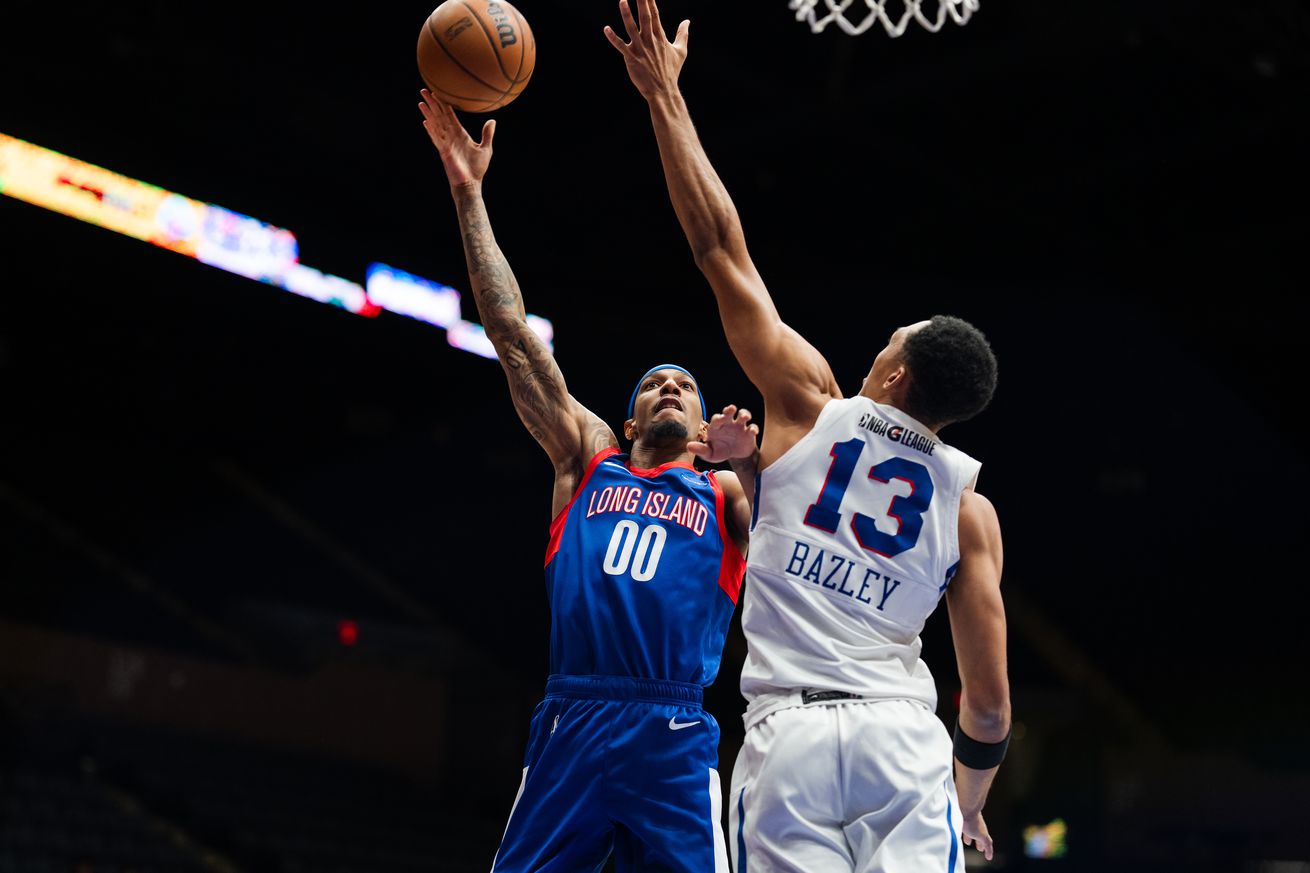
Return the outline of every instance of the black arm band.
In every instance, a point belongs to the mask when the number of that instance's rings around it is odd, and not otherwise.
[[[983,743],[968,736],[961,727],[957,718],[954,733],[954,757],[967,767],[978,770],[988,770],[998,766],[1004,760],[1010,738],[1010,731],[1003,740],[995,743]]]

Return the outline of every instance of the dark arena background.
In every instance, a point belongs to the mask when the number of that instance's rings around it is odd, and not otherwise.
[[[518,784],[528,720],[547,674],[548,614],[541,569],[550,512],[551,464],[516,419],[499,365],[481,356],[456,219],[437,156],[421,125],[414,42],[431,5],[7,1],[0,20],[0,348],[0,873],[451,873],[489,869]],[[664,21],[694,20],[682,86],[704,144],[739,207],[754,256],[784,318],[827,355],[844,391],[853,394],[893,328],[942,312],[966,317],[989,334],[1001,366],[992,408],[943,436],[984,462],[978,488],[996,504],[1004,533],[1014,740],[984,812],[998,846],[994,862],[966,850],[970,869],[1306,873],[1307,754],[1305,353],[1310,12],[1299,2],[984,0],[968,25],[906,34],[811,32],[781,0],[665,1]],[[669,203],[646,110],[601,28],[619,24],[617,2],[517,3],[539,41],[536,71],[524,94],[502,111],[484,193],[530,312],[547,319],[571,392],[618,428],[634,378],[654,363],[676,359],[696,371],[711,405],[760,403],[727,349],[711,294],[694,265]],[[217,248],[198,260],[112,231],[169,192],[214,221],[200,235]],[[742,639],[736,622],[706,704],[721,724],[720,770],[726,787],[740,740]],[[944,608],[922,636],[945,724],[954,724],[958,677]],[[463,293],[462,322],[408,317],[404,300],[453,301],[442,285]],[[30,202],[41,187],[96,218],[92,224]],[[289,235],[306,270],[279,272]]]

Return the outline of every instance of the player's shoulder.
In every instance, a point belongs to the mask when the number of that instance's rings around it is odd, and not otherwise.
[[[959,515],[959,537],[962,547],[969,543],[984,544],[1000,536],[999,518],[993,501],[971,488],[961,492]]]
[[[740,479],[737,473],[729,469],[715,469],[707,471],[719,484],[727,496],[742,493],[743,489]]]
[[[725,507],[731,511],[746,511],[747,497],[745,488],[736,472],[729,469],[715,469],[708,472],[718,484],[723,496]]]

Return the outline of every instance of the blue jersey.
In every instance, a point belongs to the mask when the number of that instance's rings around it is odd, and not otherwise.
[[[602,450],[590,462],[572,501],[552,522],[544,572],[552,615],[551,674],[621,676],[709,685],[714,681],[744,572],[744,557],[726,534],[724,493],[713,471],[699,472],[690,464],[675,462],[647,470],[630,468],[616,448]]]

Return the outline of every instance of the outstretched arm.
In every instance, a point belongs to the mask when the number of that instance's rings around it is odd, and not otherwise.
[[[1000,528],[995,509],[987,499],[970,490],[962,494],[959,521],[960,564],[946,595],[962,688],[959,727],[968,737],[985,744],[1000,743],[1008,738],[1011,720],[1006,651],[1006,620],[1000,587],[1003,558]],[[977,770],[956,759],[955,772],[964,840],[992,859],[993,843],[982,816],[983,806],[999,766]]]
[[[452,107],[440,101],[425,89],[420,107],[427,132],[440,153],[457,211],[471,285],[481,321],[506,373],[513,402],[522,422],[551,458],[557,470],[556,511],[569,501],[580,465],[604,447],[618,444],[611,429],[569,395],[563,376],[548,347],[529,327],[518,283],[493,234],[482,193],[482,180],[491,159],[495,120],[486,121],[480,142],[474,142],[459,122]]]
[[[648,103],[672,202],[697,264],[713,288],[730,347],[748,377],[764,396],[770,420],[811,422],[827,399],[841,395],[828,365],[816,349],[783,322],[749,254],[737,210],[701,145],[676,81],[687,55],[690,22],[682,21],[672,43],[666,38],[655,0],[637,0],[638,18],[634,19],[628,0],[620,0],[620,13],[630,41],[626,42],[607,26],[605,36],[623,56],[631,80]]]

